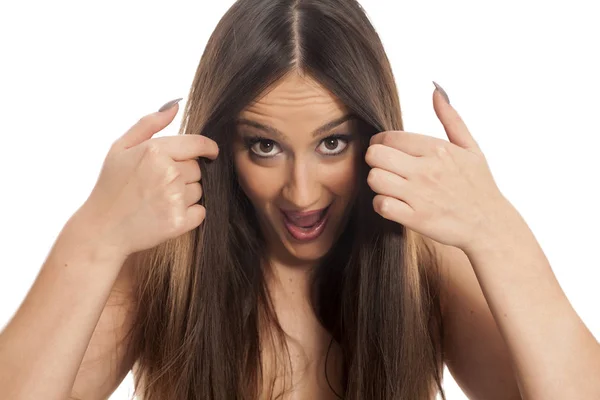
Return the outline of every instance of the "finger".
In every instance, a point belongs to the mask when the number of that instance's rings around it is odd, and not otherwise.
[[[414,210],[409,205],[402,201],[388,196],[380,195],[376,195],[373,200],[373,207],[376,212],[386,219],[411,227],[414,213]]]
[[[180,172],[180,175],[186,184],[200,181],[201,177],[201,170],[197,160],[193,158],[193,160],[180,161],[176,162],[177,167]]]
[[[447,145],[448,142],[438,138],[422,134],[403,131],[384,131],[372,136],[370,140],[370,145],[377,144],[382,144],[399,150],[407,154],[417,157],[426,156],[434,154],[437,146],[442,145]]]
[[[444,100],[444,96],[438,90],[434,90],[433,95],[433,106],[436,115],[442,124],[450,142],[465,149],[477,150],[481,150],[477,142],[470,132],[462,118],[453,106],[449,104]]]
[[[190,231],[196,228],[201,224],[202,224],[205,219],[206,213],[206,208],[199,204],[195,204],[187,208],[186,219],[186,224],[183,229],[183,233]]]
[[[170,124],[173,120],[179,109],[178,102],[182,99],[179,98],[166,103],[163,107],[167,106],[168,104],[173,103],[171,107],[161,112],[159,111],[146,115],[138,120],[128,131],[115,141],[114,145],[112,146],[120,149],[127,149],[140,144],[147,140]]]
[[[411,205],[410,192],[407,187],[409,183],[406,179],[402,177],[385,170],[377,168],[372,168],[369,172],[367,179],[367,182],[371,189],[378,194],[392,197],[400,200]]]
[[[373,168],[377,167],[396,174],[408,179],[416,170],[416,158],[393,148],[379,144],[375,144],[368,147],[365,157],[366,163]]]
[[[203,193],[202,188],[200,183],[196,182],[197,183],[190,183],[185,186],[185,191],[184,198],[185,204],[189,207],[197,203],[201,198]]]
[[[219,150],[217,143],[213,140],[205,136],[196,134],[184,134],[186,135],[167,136],[155,138],[153,140],[160,148],[163,152],[176,161],[184,161],[199,157],[205,157],[213,160],[218,156]]]

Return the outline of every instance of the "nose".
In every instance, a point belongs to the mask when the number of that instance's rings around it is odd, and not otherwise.
[[[297,160],[289,167],[289,177],[282,190],[282,194],[289,206],[300,211],[308,211],[320,206],[319,202],[321,197],[321,186],[318,181],[317,166],[305,160]]]

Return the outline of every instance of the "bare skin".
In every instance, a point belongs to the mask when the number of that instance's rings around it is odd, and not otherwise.
[[[235,160],[241,186],[253,203],[268,242],[268,286],[280,324],[291,339],[288,343],[292,362],[292,386],[285,399],[337,399],[334,392],[341,393],[341,351],[334,343],[329,354],[326,379],[324,362],[331,336],[317,321],[308,301],[308,274],[335,241],[344,225],[344,216],[354,198],[355,163],[359,157],[356,126],[348,120],[314,137],[312,132],[322,125],[346,115],[348,111],[334,96],[309,78],[291,74],[244,110],[238,117],[272,126],[281,132],[281,138],[245,125],[238,125]],[[122,340],[133,319],[129,312],[129,290],[133,284],[129,265],[132,258],[122,256],[136,249],[146,248],[165,239],[164,235],[179,235],[178,231],[161,225],[151,231],[138,222],[156,221],[149,211],[158,207],[140,207],[135,196],[122,196],[122,217],[139,224],[122,224],[145,235],[114,233],[102,236],[112,239],[99,249],[98,227],[106,227],[82,207],[63,230],[35,285],[18,314],[0,336],[0,398],[62,398],[99,399],[108,398],[134,364],[134,358],[127,354],[128,343]],[[554,353],[563,362],[539,363],[528,345],[510,353],[469,259],[461,249],[435,242],[444,277],[442,312],[446,329],[444,334],[445,362],[460,387],[472,399],[515,399],[540,397],[522,396],[516,380],[513,359],[524,360],[532,371],[539,365],[571,365],[571,371],[597,370],[597,344],[590,334],[583,344],[595,350],[588,358],[571,358],[563,349]],[[154,156],[147,159],[146,169],[137,170],[133,159],[114,157],[103,183],[114,189],[102,191],[121,193],[116,186],[123,182],[110,176],[115,162],[131,166],[138,184],[155,188],[163,172],[172,172],[173,160],[195,156],[217,156],[216,143],[211,151],[205,137],[190,135],[159,139],[153,142]],[[283,224],[279,209],[303,211],[319,209],[330,204],[332,212],[325,230],[314,241],[301,243],[292,237]],[[168,124],[176,113],[176,107],[167,112],[152,114],[138,123],[120,140],[143,141]],[[174,189],[186,189],[185,204],[162,202],[168,188],[145,201],[166,207],[164,215],[191,208],[182,206],[198,203],[200,185],[187,183]],[[276,377],[275,393],[283,390],[281,372],[270,363],[271,355],[280,356],[283,352],[264,343],[266,350],[263,360],[266,381]],[[517,270],[524,251],[507,263],[504,255],[478,256],[478,263],[514,264]],[[177,164],[184,182],[198,181],[197,162]],[[117,252],[120,256],[108,257],[116,238],[136,237],[137,243],[129,243],[128,252]],[[530,373],[521,380],[535,393],[536,386],[545,390],[544,374]],[[567,325],[563,325],[556,336],[546,341],[546,349],[554,349]],[[257,134],[268,140],[248,146],[243,137]],[[201,223],[204,213],[198,213],[199,220],[176,229],[186,231]],[[530,324],[532,315],[522,315],[523,325],[535,329],[543,324]],[[510,298],[526,299],[531,290],[523,288]],[[509,318],[501,320],[505,329],[516,329]],[[501,280],[489,278],[487,290],[501,293],[491,285]],[[98,274],[81,274],[92,267]],[[252,151],[274,158],[259,158]],[[326,138],[346,134],[346,139]],[[57,338],[48,347],[47,337]],[[587,381],[588,392],[596,389]],[[572,373],[583,376],[582,383],[591,375]],[[286,389],[291,387],[288,373]],[[156,156],[167,152],[168,158]],[[191,154],[174,154],[186,150]]]
[[[336,399],[325,378],[324,361],[331,336],[317,321],[308,302],[308,273],[330,248],[339,235],[344,224],[344,214],[354,198],[355,163],[359,156],[355,121],[350,119],[316,136],[312,135],[316,129],[347,114],[349,110],[329,92],[312,79],[293,72],[240,113],[240,118],[266,125],[281,131],[282,137],[243,123],[238,124],[235,151],[235,163],[241,186],[253,204],[258,214],[261,227],[268,241],[268,254],[272,273],[268,285],[280,323],[285,331],[298,342],[288,341],[293,365],[293,388],[287,399]],[[285,228],[279,209],[302,211],[322,209],[332,203],[329,220],[322,234],[311,242],[296,241]],[[339,347],[333,345],[328,360],[328,379],[336,392],[341,393]],[[243,138],[256,135],[269,139],[247,147]],[[349,141],[327,138],[338,134],[350,134]]]

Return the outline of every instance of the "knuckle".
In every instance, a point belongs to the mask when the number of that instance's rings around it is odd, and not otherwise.
[[[389,145],[388,146],[393,144],[395,140],[395,137],[391,134],[387,132],[385,134],[384,132],[382,139],[381,144],[385,145]]]
[[[183,204],[183,196],[178,193],[174,193],[169,196],[167,200],[168,207],[167,205],[166,217],[168,229],[172,231],[178,230],[182,225],[184,223],[185,209],[186,208]]]
[[[156,199],[158,207],[161,211],[162,217],[169,217],[170,213],[179,205],[181,195],[179,190],[178,190],[172,186],[168,186],[158,190],[157,199]]]
[[[194,136],[198,138],[198,145],[202,148],[210,146],[214,143],[214,141],[208,137],[204,135],[196,135]]]
[[[169,209],[176,209],[182,205],[184,196],[182,192],[178,190],[172,192],[167,194],[167,204],[169,205]]]
[[[165,183],[169,183],[172,182],[179,177],[181,173],[178,168],[174,165],[173,164],[169,164],[164,170],[164,176],[163,176]]]
[[[198,139],[197,149],[198,153],[212,152],[214,151],[218,152],[218,147],[215,142],[211,139],[203,135],[195,135]]]
[[[155,142],[151,140],[146,142],[145,146],[146,154],[147,154],[151,156],[156,156],[160,154],[161,150],[159,145],[156,140]]]
[[[372,145],[368,147],[365,154],[365,161],[368,163],[366,164],[371,164],[372,155],[373,151],[372,149]]]
[[[440,182],[441,178],[441,173],[437,170],[433,170],[430,174],[430,180],[433,182]]]
[[[378,180],[380,175],[379,170],[376,168],[372,168],[369,172],[367,178],[367,183],[371,186],[377,183]]]
[[[439,164],[434,162],[435,163],[431,163],[425,174],[425,178],[429,180],[429,181],[438,182],[442,179],[443,174],[443,170]]]
[[[375,199],[376,205],[375,203],[375,207],[380,214],[384,216],[388,214],[390,206],[389,198],[381,196],[377,196]]]
[[[176,212],[171,215],[170,222],[171,230],[174,231],[178,231],[182,229],[182,228],[185,224],[185,220],[184,213],[182,212]]]
[[[377,143],[372,146],[373,148],[374,154],[378,154],[381,155],[382,153],[388,146],[385,146],[387,145],[381,143]]]
[[[419,170],[417,174],[417,177],[421,183],[430,184],[435,183],[439,180],[437,175],[432,168],[428,167],[429,168],[424,168]]]
[[[370,164],[371,164],[375,161],[381,145],[377,144],[375,144],[368,147],[365,157],[366,162]]]
[[[434,151],[437,157],[441,158],[445,158],[448,154],[449,149],[448,148],[447,144],[443,142],[439,142],[441,143],[437,143],[434,148]]]

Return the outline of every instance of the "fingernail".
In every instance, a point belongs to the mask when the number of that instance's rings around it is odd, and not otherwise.
[[[448,104],[450,104],[450,102],[447,94],[443,88],[434,81],[432,81],[439,93],[442,94],[442,95]]]
[[[164,104],[158,111],[161,112],[165,111],[171,108],[179,102],[183,98],[179,98],[170,101]]]

